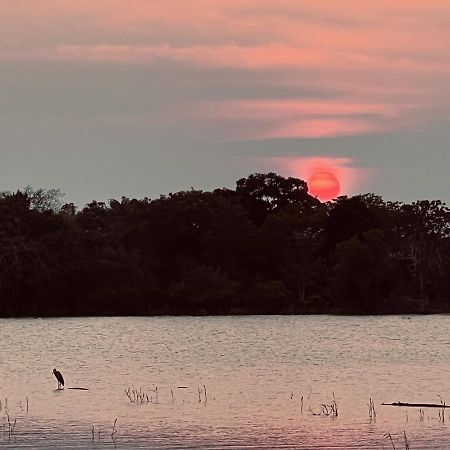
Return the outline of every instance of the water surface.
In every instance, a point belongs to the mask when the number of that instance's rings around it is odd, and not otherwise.
[[[309,449],[392,448],[386,434],[391,434],[397,448],[404,448],[404,430],[413,449],[450,448],[449,412],[442,418],[439,410],[425,410],[421,418],[419,410],[378,406],[384,401],[431,402],[450,401],[450,316],[374,317],[292,316],[248,316],[244,317],[207,317],[10,319],[0,320],[0,401],[0,446],[14,448],[175,448],[286,448]],[[54,366],[64,374],[67,387],[87,387],[90,391],[58,390],[52,372]],[[125,392],[129,387],[143,393],[143,404],[131,403]],[[323,414],[321,404],[330,404],[335,399],[338,406],[338,417]],[[375,399],[377,420],[370,420],[367,405],[369,398]],[[111,436],[116,418],[115,433]]]

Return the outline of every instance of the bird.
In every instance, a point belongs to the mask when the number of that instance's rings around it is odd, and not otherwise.
[[[64,379],[62,375],[58,370],[54,369],[53,368],[53,373],[56,378],[58,382],[58,390],[61,389],[61,385],[64,386]]]

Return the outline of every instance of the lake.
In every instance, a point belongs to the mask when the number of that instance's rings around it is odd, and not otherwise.
[[[237,448],[332,449],[342,448],[391,449],[390,434],[397,450],[405,448],[404,431],[412,449],[450,448],[450,409],[443,416],[440,409],[420,409],[379,406],[383,402],[431,402],[450,401],[450,316],[335,317],[327,316],[164,317],[127,318],[0,319],[1,350],[0,355],[0,447],[5,448],[74,448],[233,449]],[[66,379],[66,389],[58,391],[52,368],[60,370]],[[376,417],[369,418],[369,398],[374,399]],[[71,390],[67,387],[86,387],[87,391]],[[332,409],[332,404],[337,405],[337,418]]]

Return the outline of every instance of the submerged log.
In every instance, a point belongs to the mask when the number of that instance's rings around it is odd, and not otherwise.
[[[450,408],[450,405],[442,404],[422,403],[409,403],[399,402],[396,402],[392,403],[383,403],[380,405],[391,406],[408,407],[429,408]]]

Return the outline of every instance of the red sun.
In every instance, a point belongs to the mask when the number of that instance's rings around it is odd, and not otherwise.
[[[317,197],[322,201],[328,201],[338,196],[341,188],[338,179],[332,174],[328,172],[324,171],[314,173],[309,179],[308,182],[309,191],[311,195]]]

